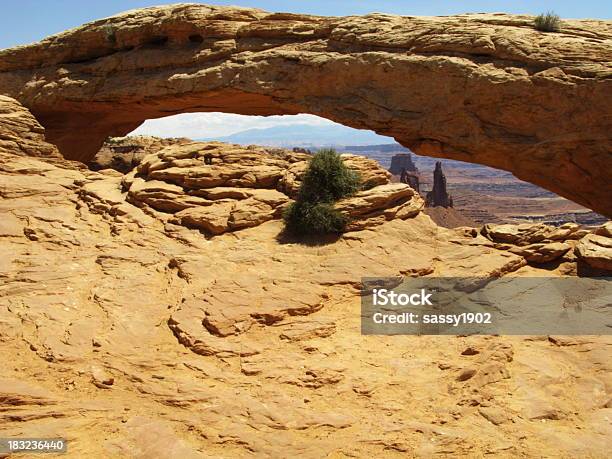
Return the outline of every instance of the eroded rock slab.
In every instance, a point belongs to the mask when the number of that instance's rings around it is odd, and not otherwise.
[[[561,257],[573,247],[566,243],[556,242],[551,243],[532,244],[525,246],[514,247],[509,249],[510,252],[523,256],[529,263],[545,263],[556,260]]]
[[[359,230],[380,224],[395,218],[404,219],[413,217],[423,210],[424,202],[420,195],[406,184],[395,183],[377,186],[357,193],[353,196],[342,200],[335,204],[335,208],[348,218],[349,222],[347,226],[348,231]]]
[[[26,156],[54,157],[61,158],[60,154],[57,147],[47,142],[44,135],[45,130],[31,113],[17,101],[9,97],[0,94],[0,152],[9,152],[13,154],[20,154]]]
[[[128,202],[130,185],[136,184],[141,196],[192,205],[182,184],[90,171],[66,160],[23,156],[20,152],[0,152],[0,361],[4,362],[0,379],[0,427],[3,436],[65,437],[69,442],[69,454],[79,457],[330,457],[438,456],[603,457],[609,449],[611,348],[610,337],[362,336],[359,288],[363,276],[499,276],[533,274],[551,276],[559,273],[525,266],[525,259],[474,233],[439,228],[422,212],[408,219],[395,218],[345,234],[334,240],[309,245],[281,239],[282,223],[276,219],[209,239],[199,232],[164,220],[178,211],[158,210],[133,198],[142,208]],[[194,198],[245,201],[252,192],[269,192],[269,188],[222,186],[200,189]],[[371,188],[376,195],[383,189],[407,198],[407,190],[382,184]]]
[[[529,223],[523,224],[487,224],[481,229],[481,233],[490,240],[501,243],[508,243],[519,246],[523,246],[544,241],[559,241],[580,239],[589,232],[581,229],[580,225],[572,223],[567,223],[559,227],[555,227],[540,223],[533,224]]]
[[[268,12],[257,9],[189,4],[181,4],[135,10],[92,22],[34,44],[0,51],[0,92],[13,97],[32,110],[46,130],[49,138],[67,158],[90,161],[107,137],[126,135],[146,120],[183,112],[219,111],[249,115],[315,114],[358,129],[369,129],[391,137],[417,153],[479,163],[513,172],[516,177],[534,183],[612,218],[610,182],[610,117],[592,115],[608,113],[611,104],[610,21],[563,19],[559,33],[543,33],[533,27],[534,16],[501,14],[473,14],[439,17],[396,16],[387,14],[343,17],[325,17]]]
[[[257,226],[267,221],[280,219],[283,208],[297,195],[310,155],[277,148],[247,147],[216,142],[179,142],[143,157],[138,167],[122,180],[127,192],[127,199],[134,204],[168,214],[168,221],[216,235]],[[416,216],[423,209],[422,198],[405,184],[389,184],[390,174],[373,160],[356,155],[344,154],[341,158],[349,168],[359,174],[364,189],[352,197],[337,203],[337,207],[351,221],[346,230],[359,230],[397,218],[404,219]]]
[[[612,271],[612,238],[596,234],[592,234],[586,236],[577,243],[575,251],[577,255],[592,267],[603,270]]]

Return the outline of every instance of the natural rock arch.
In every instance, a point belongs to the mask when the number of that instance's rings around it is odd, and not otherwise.
[[[517,177],[535,183],[612,217],[612,199],[610,169],[612,157],[612,64],[612,26],[609,21],[564,21],[561,32],[552,34],[534,31],[531,17],[500,14],[439,17],[406,17],[378,14],[340,18],[274,13],[253,9],[186,4],[142,9],[96,21],[33,44],[0,52],[0,93],[16,98],[30,109],[45,127],[48,140],[57,145],[65,157],[85,161],[91,159],[107,136],[127,134],[147,119],[187,112],[217,111],[256,115],[311,113],[351,126],[390,136],[418,153],[484,164],[513,172]]]

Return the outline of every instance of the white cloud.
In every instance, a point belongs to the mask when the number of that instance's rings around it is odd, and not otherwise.
[[[152,135],[162,137],[214,138],[230,135],[237,132],[255,128],[266,128],[276,126],[284,126],[297,124],[322,125],[331,125],[336,123],[329,120],[311,114],[262,116],[252,116],[213,112],[209,113],[188,113],[175,115],[163,118],[148,120],[129,134],[138,135]]]

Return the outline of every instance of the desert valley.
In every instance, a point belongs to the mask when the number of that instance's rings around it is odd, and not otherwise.
[[[482,165],[450,160],[443,160],[442,165],[448,181],[448,191],[453,196],[454,208],[459,214],[459,223],[473,225],[489,223],[518,223],[539,222],[554,225],[572,222],[590,226],[600,225],[606,222],[607,218],[571,201],[530,183],[519,180],[510,173]],[[342,146],[341,151],[354,152],[375,159],[386,169],[390,168],[393,155],[403,155],[410,151],[398,145],[386,144],[363,146]],[[431,190],[433,183],[433,172],[437,159],[411,154],[412,161],[420,178],[421,188],[424,193]]]

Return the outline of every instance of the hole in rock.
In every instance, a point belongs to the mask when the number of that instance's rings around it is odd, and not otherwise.
[[[204,39],[202,35],[198,34],[193,34],[188,36],[188,38],[190,42],[195,43],[202,43]]]
[[[125,173],[135,168],[146,154],[174,144],[193,140],[203,142],[215,141],[246,146],[257,145],[273,149],[285,149],[298,153],[312,153],[323,147],[330,147],[341,153],[351,153],[372,159],[371,167],[390,171],[389,182],[402,182],[417,190],[426,202],[425,212],[441,226],[451,227],[466,226],[476,227],[486,223],[506,223],[539,222],[556,225],[567,222],[574,222],[586,225],[596,225],[605,222],[605,217],[533,184],[521,181],[508,172],[481,165],[417,155],[388,137],[382,136],[371,131],[354,129],[310,114],[271,116],[251,116],[222,113],[184,113],[161,118],[148,120],[126,137],[109,139],[89,166],[97,170],[109,168]],[[204,153],[203,145],[200,165],[219,165],[221,161],[217,154]],[[372,183],[364,183],[366,188],[380,184],[375,173]],[[197,37],[193,35],[188,38],[192,41]],[[371,171],[364,175],[371,176]]]
[[[168,41],[168,37],[166,36],[155,36],[148,41],[148,44],[154,46],[161,46],[165,45]]]

